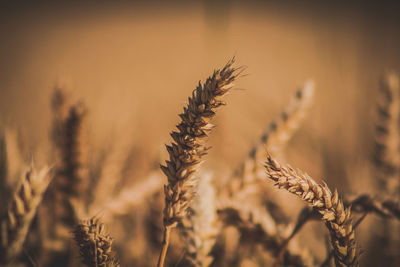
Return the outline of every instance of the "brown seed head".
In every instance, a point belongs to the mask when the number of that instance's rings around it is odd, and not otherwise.
[[[350,214],[351,207],[346,209],[336,190],[333,194],[325,183],[321,185],[316,183],[311,177],[306,174],[299,171],[296,172],[291,166],[282,166],[268,154],[265,166],[267,175],[271,180],[275,181],[277,186],[286,190],[296,195],[317,209],[322,216],[331,235],[331,243],[333,247],[336,265],[339,266],[358,266],[358,253],[356,249],[355,235]]]

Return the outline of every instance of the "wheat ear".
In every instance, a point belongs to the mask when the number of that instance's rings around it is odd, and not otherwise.
[[[400,165],[400,131],[399,127],[400,111],[400,85],[398,76],[393,73],[388,73],[381,82],[380,89],[380,98],[378,102],[378,116],[376,128],[375,149],[374,160],[378,178],[385,191],[391,195],[397,196],[400,191],[400,181],[399,177]]]
[[[310,107],[313,101],[314,93],[314,85],[312,81],[309,81],[304,84],[295,94],[287,108],[281,113],[279,117],[275,119],[263,133],[257,142],[253,146],[245,159],[234,173],[235,180],[231,181],[231,195],[235,192],[239,191],[238,188],[243,187],[245,182],[242,180],[252,178],[257,171],[258,161],[264,157],[265,147],[274,156],[284,149],[285,146],[302,123],[305,118]]]
[[[274,181],[279,188],[285,189],[291,193],[296,195],[317,209],[322,216],[331,235],[331,242],[334,252],[336,266],[358,266],[358,253],[356,248],[355,235],[352,224],[351,213],[351,207],[346,209],[336,190],[333,194],[325,183],[322,185],[317,183],[310,177],[306,174],[299,171],[296,172],[291,166],[282,166],[268,154],[265,166],[268,178]]]
[[[56,91],[53,101],[54,118],[53,127],[53,141],[57,150],[58,160],[55,171],[54,187],[55,207],[55,216],[57,221],[61,222],[61,226],[70,228],[74,226],[77,220],[76,210],[82,210],[85,198],[85,192],[87,184],[86,140],[85,131],[86,117],[87,111],[81,102],[68,107],[68,112],[64,111],[65,96],[60,92]],[[58,231],[66,232],[62,227]],[[59,228],[60,224],[55,223]],[[59,108],[55,103],[59,103]],[[57,231],[57,236],[61,233]]]
[[[29,229],[29,227],[36,213],[36,211],[39,205],[51,179],[49,175],[49,168],[46,167],[38,172],[32,167],[24,176],[13,197],[9,206],[7,214],[1,222],[0,237],[0,262],[7,264],[17,256],[21,250]]]
[[[195,266],[206,267],[212,263],[213,257],[209,255],[216,242],[216,238],[219,232],[216,210],[216,200],[215,189],[212,183],[212,176],[209,174],[203,174],[199,180],[197,194],[193,202],[191,209],[191,213],[188,219],[183,221],[184,229],[183,233],[185,237],[187,252],[186,259]]]
[[[117,260],[116,261],[115,253],[112,249],[112,244],[113,240],[111,236],[106,233],[105,230],[104,224],[100,223],[99,218],[91,218],[93,219],[81,221],[78,225],[76,225],[73,231],[75,241],[79,248],[82,259],[82,263],[89,267],[118,267],[120,266]]]
[[[165,207],[163,213],[164,235],[162,249],[157,266],[163,266],[168,246],[169,235],[171,230],[180,220],[186,216],[186,211],[194,197],[197,180],[193,174],[201,162],[201,158],[205,155],[208,149],[204,144],[213,126],[209,121],[215,116],[215,109],[224,104],[219,98],[230,90],[238,74],[237,69],[232,67],[235,59],[231,59],[222,69],[214,71],[213,75],[207,79],[203,86],[200,82],[198,86],[193,92],[192,95],[188,100],[188,104],[180,115],[181,121],[177,126],[178,131],[173,131],[171,135],[174,141],[171,145],[166,146],[169,156],[165,166],[160,167],[168,179],[168,184],[164,186],[165,200]]]

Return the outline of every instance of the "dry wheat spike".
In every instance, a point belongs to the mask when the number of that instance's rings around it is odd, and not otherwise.
[[[88,183],[87,179],[86,144],[85,127],[87,111],[81,102],[74,105],[70,105],[66,104],[66,98],[61,90],[56,90],[53,97],[53,113],[54,117],[53,128],[53,142],[58,154],[58,161],[56,165],[53,191],[54,201],[54,208],[56,224],[56,236],[65,235],[76,223],[77,219],[76,210],[82,210],[86,187]],[[67,230],[63,229],[67,226]]]
[[[51,179],[49,173],[49,168],[45,167],[38,172],[32,167],[29,171],[27,171],[16,191],[11,201],[6,215],[1,222],[0,237],[0,262],[6,264],[10,263],[21,251],[31,223],[33,218]]]
[[[238,188],[243,187],[245,182],[244,179],[250,180],[253,179],[259,165],[258,161],[264,157],[265,147],[273,155],[275,155],[282,151],[295,132],[301,125],[306,116],[309,109],[312,104],[314,95],[314,84],[312,81],[308,81],[297,91],[286,109],[281,113],[279,117],[274,120],[264,132],[256,143],[252,147],[244,161],[240,164],[238,169],[234,173],[234,179],[231,179],[230,184],[230,194],[240,191]]]
[[[208,149],[204,144],[213,126],[209,121],[215,116],[215,109],[225,104],[220,98],[232,88],[234,80],[239,76],[238,68],[232,67],[235,59],[231,59],[222,69],[214,71],[213,75],[207,79],[203,86],[200,82],[198,86],[193,92],[192,95],[188,100],[188,104],[180,115],[181,121],[177,126],[178,131],[173,131],[171,135],[174,141],[171,145],[166,146],[169,156],[165,166],[161,165],[162,170],[168,179],[168,184],[164,186],[165,202],[165,206],[163,214],[164,232],[163,245],[158,264],[158,266],[163,266],[167,248],[170,230],[183,218],[186,216],[186,211],[194,197],[197,180],[193,174],[201,162],[201,158],[205,155]]]
[[[212,263],[213,258],[210,253],[216,241],[216,238],[219,232],[216,210],[216,200],[215,189],[212,183],[212,177],[210,174],[206,173],[199,178],[197,193],[191,208],[191,214],[189,215],[187,220],[183,220],[184,229],[183,234],[185,238],[187,251],[186,259],[194,266],[207,267]]]
[[[82,259],[82,263],[89,267],[118,267],[120,266],[117,260],[116,261],[115,253],[112,249],[113,238],[105,232],[104,224],[100,223],[99,218],[91,218],[91,219],[82,221],[77,225],[73,231],[75,241],[79,248]]]
[[[388,73],[381,82],[380,88],[380,92],[377,111],[378,115],[376,128],[375,149],[374,159],[378,178],[385,191],[393,196],[398,196],[400,192],[400,180],[399,176],[400,166],[400,131],[399,127],[400,111],[400,85],[398,76],[393,73]]]
[[[358,266],[358,254],[356,246],[354,228],[353,230],[351,215],[351,207],[345,209],[336,189],[333,194],[325,183],[322,185],[317,183],[310,177],[306,174],[299,171],[295,171],[291,166],[282,166],[268,154],[265,166],[268,178],[274,181],[279,188],[285,189],[291,193],[296,195],[317,209],[326,223],[331,235],[331,242],[334,252],[336,266]]]

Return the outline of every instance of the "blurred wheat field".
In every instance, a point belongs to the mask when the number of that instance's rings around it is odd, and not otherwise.
[[[188,266],[194,263],[188,258],[202,256],[202,263],[194,262],[195,266],[319,266],[326,259],[328,231],[317,215],[306,209],[304,201],[274,187],[263,166],[272,143],[283,142],[272,155],[283,165],[287,163],[307,173],[319,183],[325,181],[333,192],[336,187],[346,206],[363,193],[368,196],[353,203],[353,225],[368,211],[368,215],[355,230],[361,266],[396,266],[399,262],[399,240],[395,238],[399,232],[395,203],[399,200],[398,183],[398,119],[396,81],[385,92],[385,75],[392,71],[395,78],[400,68],[398,7],[393,1],[323,4],[312,1],[302,4],[292,1],[277,3],[225,1],[205,1],[196,3],[122,2],[49,3],[31,4],[5,3],[0,10],[0,33],[3,37],[0,46],[0,162],[2,214],[6,214],[12,199],[23,204],[43,189],[46,193],[31,223],[23,248],[18,255],[6,256],[13,259],[11,266],[80,266],[79,250],[74,241],[73,232],[83,239],[87,233],[100,237],[105,252],[113,251],[111,259],[123,266],[155,266],[161,249],[163,221],[164,195],[163,185],[169,183],[158,166],[170,157],[164,145],[173,141],[169,134],[180,121],[179,116],[199,81],[203,84],[210,75],[235,54],[237,67],[245,65],[245,75],[238,78],[223,100],[228,104],[220,109],[211,123],[217,126],[210,135],[206,146],[212,146],[196,174],[207,182],[199,184],[199,198],[194,200],[193,208],[204,206],[200,192],[208,192],[207,200],[216,198],[214,212],[209,211],[205,224],[195,225],[196,230],[211,228],[212,241],[190,243],[194,231],[184,219],[172,232],[165,266]],[[309,78],[315,83],[313,99],[303,117],[287,122],[281,120],[283,111],[290,115],[296,102],[296,93]],[[279,134],[287,125],[290,134],[281,140],[270,133],[265,144],[249,162],[248,153],[274,120]],[[287,249],[280,247],[295,227],[300,211],[312,217],[288,243]],[[35,180],[53,178],[48,188],[35,189]],[[6,239],[4,222],[11,219],[2,218],[2,250]],[[261,230],[274,239],[267,241],[258,239]],[[25,193],[16,197],[12,194],[20,188]],[[45,165],[53,169],[44,178]],[[302,262],[293,260],[299,254]],[[81,227],[76,226],[81,220],[85,220]],[[90,246],[81,246],[89,252]],[[24,208],[24,215],[31,210]]]

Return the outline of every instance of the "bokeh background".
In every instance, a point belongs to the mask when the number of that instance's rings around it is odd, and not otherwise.
[[[287,161],[318,178],[324,178],[331,186],[351,192],[369,192],[371,183],[358,182],[369,176],[371,155],[373,148],[373,127],[379,80],[386,71],[400,71],[400,9],[396,1],[263,1],[205,0],[201,1],[102,1],[41,1],[37,2],[5,1],[0,2],[0,127],[16,129],[36,160],[48,163],[49,132],[51,121],[50,98],[55,87],[62,87],[75,99],[81,99],[88,108],[90,142],[93,154],[111,145],[132,154],[132,164],[139,169],[132,173],[130,180],[140,179],[153,165],[166,159],[164,144],[170,142],[169,133],[178,121],[178,116],[189,95],[198,83],[235,56],[237,65],[246,65],[246,76],[237,81],[236,87],[227,98],[228,105],[221,110],[216,119],[217,127],[210,140],[213,148],[203,168],[219,173],[229,171],[242,161],[250,147],[268,125],[286,106],[296,89],[311,78],[315,83],[315,101],[303,126],[287,147]]]

